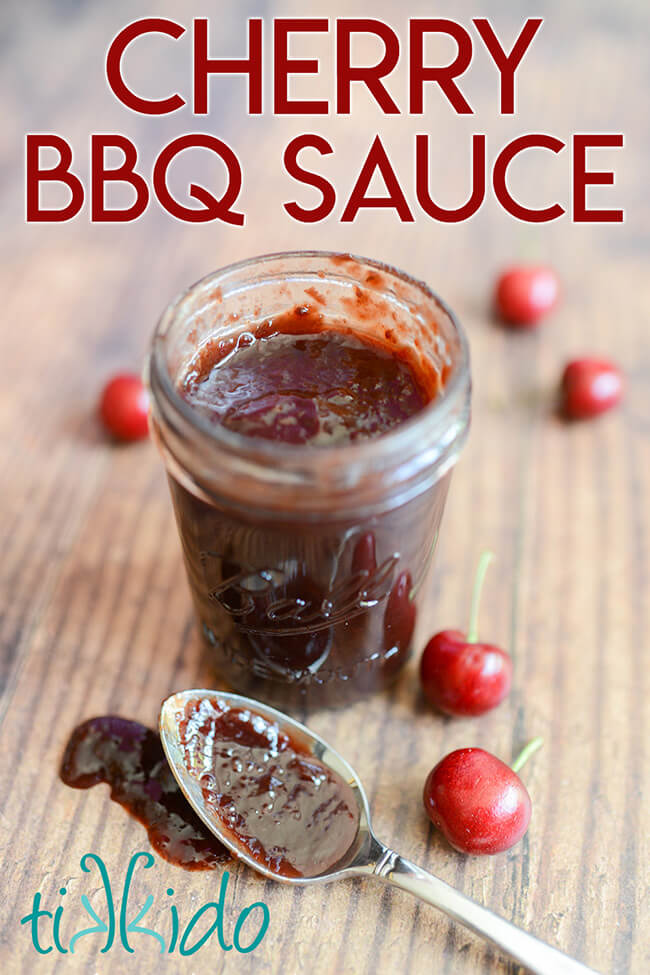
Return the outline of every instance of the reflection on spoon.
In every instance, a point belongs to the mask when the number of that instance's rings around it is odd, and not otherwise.
[[[160,735],[167,759],[183,793],[202,821],[234,854],[263,875],[285,883],[311,884],[362,875],[379,877],[433,905],[495,945],[537,975],[585,975],[592,970],[512,925],[380,843],[371,831],[367,798],[355,771],[324,740],[282,712],[239,695],[202,689],[175,693],[163,703],[160,714]]]

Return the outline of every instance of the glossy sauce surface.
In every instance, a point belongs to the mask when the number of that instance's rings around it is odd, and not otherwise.
[[[196,815],[180,790],[166,760],[159,735],[137,722],[112,715],[91,719],[78,726],[71,735],[65,750],[59,775],[65,784],[75,788],[86,789],[103,782],[110,786],[112,799],[123,807],[146,827],[152,847],[169,862],[191,870],[213,869],[231,858],[229,852],[213,835]]]
[[[340,775],[313,756],[304,745],[274,722],[251,710],[234,708],[215,698],[196,698],[186,704],[178,728],[188,770],[200,783],[207,806],[236,841],[243,845],[252,858],[273,872],[287,877],[316,876],[337,863],[349,849],[357,835],[359,820],[358,806],[351,788]]]
[[[235,340],[208,343],[195,358],[180,387],[181,395],[196,409],[216,423],[238,433],[291,444],[324,446],[372,438],[388,431],[421,411],[433,397],[404,355],[336,329],[322,329],[307,308],[298,308],[267,324],[243,333]]]

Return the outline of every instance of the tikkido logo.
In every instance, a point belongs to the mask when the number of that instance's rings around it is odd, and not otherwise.
[[[20,919],[20,924],[29,926],[33,947],[38,954],[45,955],[55,950],[61,954],[74,954],[78,942],[87,936],[97,935],[104,940],[99,952],[106,955],[116,943],[129,953],[136,953],[135,945],[152,946],[152,938],[157,944],[160,954],[178,953],[183,956],[194,955],[216,935],[221,950],[227,952],[233,949],[242,954],[251,952],[261,943],[269,927],[270,913],[267,905],[259,900],[240,911],[229,942],[226,931],[226,900],[229,872],[222,872],[218,899],[204,904],[193,913],[186,924],[182,924],[176,904],[170,903],[168,915],[165,906],[156,913],[161,931],[140,925],[154,904],[154,895],[148,894],[141,905],[131,906],[130,899],[132,881],[137,861],[142,857],[144,870],[154,866],[154,856],[147,852],[136,852],[128,862],[120,902],[115,902],[106,865],[97,854],[87,853],[80,860],[81,871],[88,874],[97,870],[102,886],[93,890],[94,908],[85,892],[80,895],[81,906],[93,924],[89,927],[80,927],[70,935],[68,919],[63,923],[68,929],[67,947],[63,944],[62,925],[64,908],[61,903],[53,913],[41,907],[41,892],[34,893],[32,911]],[[58,894],[64,898],[68,893],[66,887],[61,887]],[[174,897],[174,890],[170,887],[165,890],[168,898]],[[132,937],[146,935],[146,943],[138,937]]]

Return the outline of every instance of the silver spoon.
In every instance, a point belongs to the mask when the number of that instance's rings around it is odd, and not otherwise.
[[[378,841],[371,830],[368,803],[362,784],[351,766],[325,741],[306,727],[282,712],[240,695],[205,689],[195,689],[174,694],[164,701],[160,711],[159,726],[163,748],[173,773],[185,797],[207,827],[234,855],[265,876],[283,883],[310,885],[355,876],[374,876],[402,889],[436,907],[483,938],[490,941],[508,955],[537,975],[594,975],[593,970],[496,915]],[[187,770],[178,729],[179,718],[183,716],[186,703],[197,698],[220,700],[233,707],[250,709],[288,729],[322,762],[339,774],[351,787],[359,809],[359,826],[357,834],[345,857],[323,874],[309,878],[280,876],[252,858],[247,850],[206,807],[200,783]]]

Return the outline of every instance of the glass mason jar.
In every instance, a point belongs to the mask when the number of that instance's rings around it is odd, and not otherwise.
[[[203,636],[212,647],[218,672],[234,689],[288,708],[338,704],[388,685],[409,657],[419,603],[428,596],[427,584],[452,469],[467,434],[470,415],[470,381],[468,344],[454,315],[427,286],[384,264],[350,255],[305,251],[264,256],[232,265],[203,278],[167,308],[155,332],[148,367],[151,402],[151,428],[165,462],[191,591]],[[329,446],[299,446],[246,436],[209,422],[182,397],[178,387],[198,349],[211,338],[229,338],[290,310],[317,304],[334,329],[338,322],[389,347],[407,348],[439,382],[440,394],[418,414],[375,439]]]

